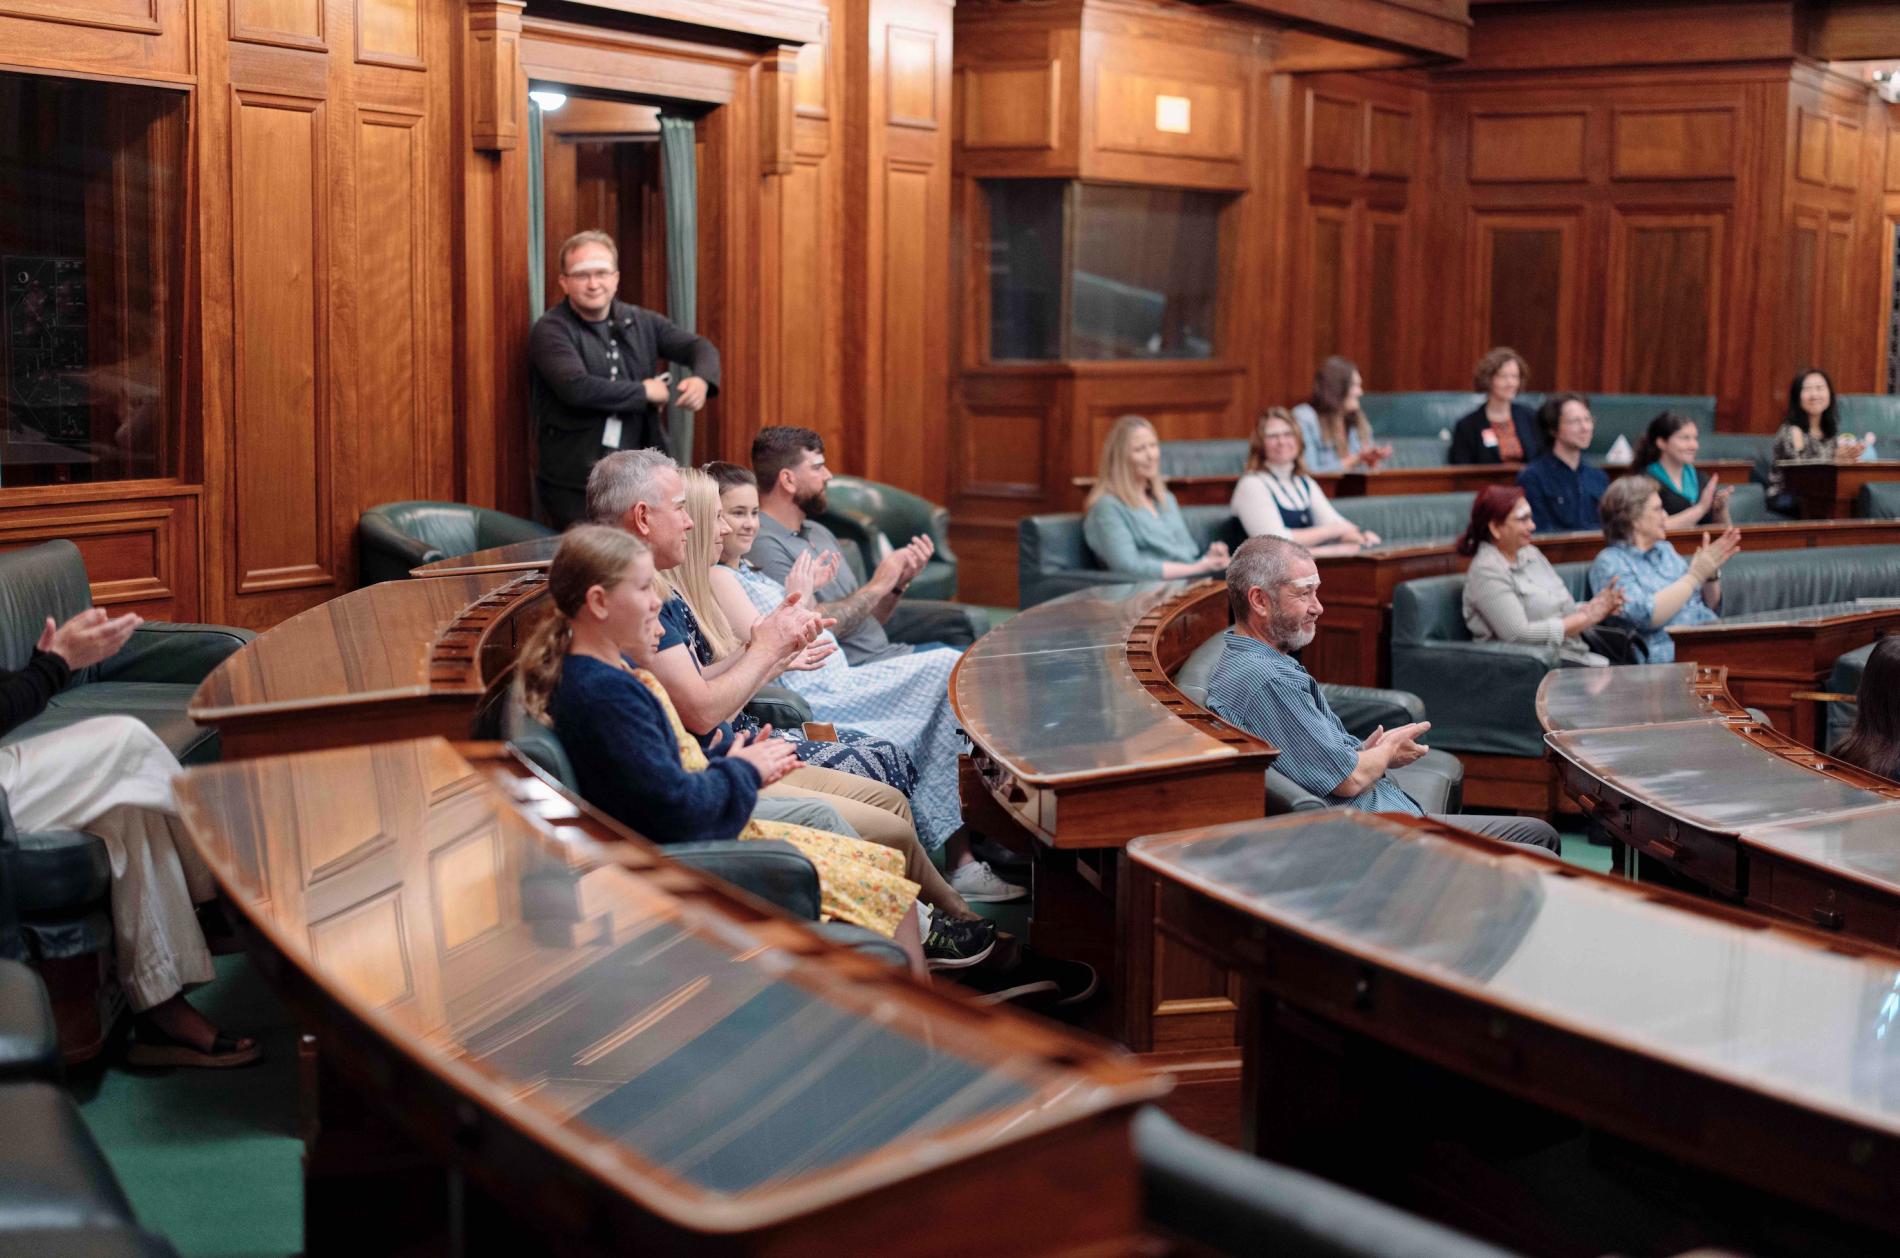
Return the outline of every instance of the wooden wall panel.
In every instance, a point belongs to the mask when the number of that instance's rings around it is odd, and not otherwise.
[[[1862,130],[1856,123],[1836,117],[1832,121],[1828,153],[1828,183],[1832,188],[1853,189],[1859,185],[1859,167]]]
[[[1585,148],[1587,115],[1581,112],[1555,112],[1547,113],[1474,113],[1471,118],[1469,179],[1474,183],[1506,183],[1513,184],[1582,181],[1585,177]]]
[[[1736,110],[1729,108],[1684,109],[1678,108],[1619,108],[1614,111],[1611,175],[1616,180],[1688,180],[1733,178],[1736,173]]]
[[[1308,233],[1310,252],[1306,288],[1310,309],[1313,356],[1317,361],[1333,354],[1353,352],[1348,340],[1349,301],[1352,290],[1351,257],[1349,251],[1351,220],[1348,210],[1333,206],[1316,206],[1310,210]]]
[[[933,219],[931,169],[893,163],[885,178],[886,233],[883,347],[884,407],[881,418],[884,469],[895,469],[905,483],[917,484],[925,481],[924,436],[928,425],[941,423],[941,399],[931,398],[921,383],[933,378],[931,333],[933,326],[933,294],[918,280],[929,272],[931,251],[938,243],[927,235]]]
[[[1829,129],[1827,118],[1803,109],[1798,112],[1798,126],[1795,161],[1795,178],[1809,184],[1822,185],[1827,182],[1829,167],[1828,149]]]
[[[1371,176],[1389,178],[1410,178],[1415,166],[1413,114],[1411,110],[1390,108],[1374,103],[1369,106],[1368,149],[1365,173]]]
[[[1063,67],[1059,58],[1050,61],[968,66],[959,72],[958,85],[962,100],[960,144],[967,149],[998,149],[1055,150],[1059,142]]]
[[[9,495],[10,509],[0,516],[0,551],[17,549],[55,538],[71,540],[82,553],[95,605],[110,607],[115,613],[135,612],[149,619],[191,622],[203,619],[199,574],[199,491],[194,487],[160,486],[118,487],[114,502],[74,501],[70,491],[79,487],[65,486],[17,491]]]
[[[1405,360],[1405,336],[1409,321],[1405,315],[1408,288],[1405,272],[1405,222],[1402,215],[1387,213],[1368,214],[1369,226],[1367,305],[1364,322],[1368,330],[1365,355],[1366,363],[1389,375]]]
[[[423,69],[423,15],[422,0],[355,0],[355,56],[358,63],[383,65],[408,69]]]
[[[422,406],[424,302],[427,260],[423,248],[425,216],[420,116],[363,110],[358,117],[355,162],[355,277],[357,290],[357,343],[350,374],[356,389],[353,435],[358,448],[354,489],[357,500],[370,504],[408,499],[427,483],[425,438],[431,426]]]
[[[1791,255],[1786,302],[1789,341],[1793,360],[1804,367],[1820,361],[1816,336],[1818,328],[1817,311],[1820,302],[1821,244],[1824,223],[1808,215],[1797,213],[1791,233]]]
[[[1625,393],[1694,394],[1715,392],[1726,221],[1719,215],[1627,215],[1618,217],[1613,234],[1609,276],[1611,323],[1606,332],[1605,389]]]
[[[1238,162],[1242,151],[1245,103],[1238,85],[1104,68],[1095,81],[1094,148],[1107,152]]]
[[[1046,474],[1045,448],[1047,423],[1042,408],[1034,406],[968,406],[962,418],[958,455],[957,482],[965,493],[989,497],[1034,499],[1043,496]]]
[[[1575,310],[1580,301],[1578,274],[1578,222],[1573,217],[1501,216],[1482,215],[1475,222],[1472,236],[1479,250],[1475,265],[1479,336],[1473,344],[1512,346],[1531,366],[1535,379],[1548,385],[1573,380]]]
[[[1363,102],[1310,91],[1307,116],[1306,166],[1310,169],[1327,170],[1350,174],[1359,174],[1365,161],[1362,150],[1366,130],[1362,123]]]
[[[328,275],[324,103],[238,91],[233,106],[231,165],[234,321],[233,509],[236,543],[236,584],[239,595],[332,583],[328,469],[327,309],[322,280]]]
[[[284,47],[320,50],[326,49],[326,6],[322,0],[229,0],[231,37],[237,40]]]

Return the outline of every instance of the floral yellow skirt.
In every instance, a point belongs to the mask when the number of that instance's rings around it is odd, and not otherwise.
[[[750,820],[738,836],[742,840],[772,839],[791,843],[814,864],[820,885],[822,918],[858,925],[891,937],[919,894],[919,885],[903,877],[904,859],[899,851],[866,841],[785,822]],[[692,772],[704,772],[709,765],[703,750],[685,728],[659,679],[643,669],[634,669],[634,675],[659,700],[676,737],[683,767]]]

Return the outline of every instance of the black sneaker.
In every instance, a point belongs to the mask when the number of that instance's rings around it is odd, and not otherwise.
[[[989,956],[995,947],[996,935],[994,923],[981,919],[965,921],[951,918],[941,912],[933,914],[923,941],[923,949],[927,965],[931,970],[963,968],[977,964]]]
[[[978,860],[990,864],[993,869],[1007,870],[1027,878],[1030,865],[1030,859],[987,835],[974,835],[970,845],[973,856]]]

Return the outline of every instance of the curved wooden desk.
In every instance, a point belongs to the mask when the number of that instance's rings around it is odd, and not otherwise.
[[[531,539],[435,561],[411,570],[411,577],[463,576],[498,572],[516,572],[544,570],[549,566],[560,541],[558,536]]]
[[[1727,669],[1729,689],[1741,704],[1761,710],[1773,725],[1806,746],[1820,747],[1826,735],[1826,722],[1819,703],[1792,698],[1796,692],[1821,690],[1839,656],[1900,627],[1900,599],[1866,599],[1725,617],[1709,624],[1669,629],[1679,657]]]
[[[1707,1198],[1728,1237],[1677,1236],[1668,1253],[1698,1245],[1787,1253],[1891,1253],[1900,1223],[1900,1035],[1895,1028],[1900,957],[1663,890],[1602,876],[1426,821],[1335,811],[1139,839],[1128,855],[1160,880],[1163,921],[1245,977],[1251,1001],[1245,1089],[1255,1151],[1312,1165],[1316,1150],[1340,1151],[1325,1167],[1386,1186],[1425,1177],[1493,1222],[1505,1217],[1512,1197],[1471,1169],[1491,1136],[1508,1166],[1545,1129],[1499,1097],[1519,1098],[1727,1182],[1652,1174],[1650,1164],[1613,1153],[1591,1160],[1597,1171],[1635,1173],[1635,1191],[1670,1210]],[[1601,1252],[1574,1217],[1546,1225],[1551,1252]],[[1765,1220],[1818,1232],[1824,1243],[1802,1244],[1771,1225],[1749,1238],[1744,1220]],[[1529,1186],[1533,1198],[1572,1174]]]
[[[1722,670],[1684,664],[1552,672],[1540,690],[1539,711],[1563,789],[1618,840],[1700,887],[1754,908],[1889,947],[1900,947],[1900,785],[1849,766],[1753,721],[1727,691]]]
[[[1233,1012],[1227,976],[1158,936],[1142,887],[1128,884],[1121,848],[1133,836],[1152,830],[1265,815],[1265,772],[1277,752],[1262,741],[1226,724],[1183,696],[1168,676],[1197,644],[1228,626],[1225,583],[1208,581],[1097,587],[1030,608],[987,634],[965,653],[950,679],[953,705],[973,743],[963,780],[964,817],[981,830],[1030,851],[1035,861],[1034,945],[1048,952],[1089,961],[1112,979],[1111,1035],[1139,1051],[1212,1049],[1232,1056]]]
[[[187,773],[178,790],[187,826],[240,915],[252,951],[320,1043],[323,1067],[346,1082],[338,1091],[390,1115],[403,1133],[519,1217],[521,1248],[491,1236],[481,1252],[733,1254],[922,1253],[969,1245],[995,1253],[1113,1252],[1137,1230],[1137,1182],[1129,1129],[1133,1107],[1166,1088],[1123,1055],[1004,1008],[979,1008],[833,944],[711,878],[664,861],[659,849],[576,806],[495,744],[467,749],[430,739],[251,760]],[[313,1175],[326,1167],[321,1137],[309,1161]],[[362,1214],[340,1199],[326,1215]],[[310,1252],[336,1248],[319,1233]]]
[[[546,580],[542,573],[495,572],[422,581],[384,581],[304,612],[263,633],[221,663],[200,685],[189,708],[192,720],[219,727],[225,759],[431,735],[467,738],[483,701],[510,670],[524,616],[545,600]]]
[[[1844,518],[1853,515],[1862,486],[1872,482],[1900,479],[1900,460],[1876,460],[1865,462],[1840,463],[1828,462],[1782,462],[1778,465],[1783,474],[1788,491],[1796,497],[1802,515],[1809,519]]]

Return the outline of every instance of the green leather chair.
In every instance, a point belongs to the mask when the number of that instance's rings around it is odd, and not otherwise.
[[[4,792],[0,790],[0,929],[16,937],[15,953],[41,968],[63,1011],[84,1010],[65,1019],[79,1038],[64,1046],[75,1058],[97,1052],[121,1006],[111,962],[113,935],[108,908],[110,867],[104,844],[95,835],[71,830],[22,831],[14,825]],[[0,745],[21,741],[103,715],[130,715],[146,723],[184,764],[202,764],[218,760],[217,730],[191,722],[187,709],[196,686],[220,663],[256,635],[247,630],[222,626],[153,622],[141,626],[116,656],[76,672],[43,712],[0,736]],[[90,585],[81,552],[70,541],[57,540],[0,554],[0,669],[13,670],[25,665],[48,615],[61,623],[91,605]]]
[[[1301,1171],[1258,1158],[1187,1131],[1156,1107],[1146,1107],[1135,1117],[1134,1138],[1141,1175],[1145,1220],[1154,1228],[1190,1241],[1190,1252],[1286,1258],[1513,1258],[1510,1253]]]
[[[1826,687],[1827,692],[1852,696],[1858,695],[1862,679],[1872,652],[1876,643],[1868,643],[1839,657],[1831,670]],[[1830,702],[1826,706],[1826,748],[1832,748],[1845,736],[1857,715],[1857,702]]]
[[[1878,455],[1887,458],[1900,458],[1900,395],[1876,394],[1841,394],[1836,401],[1841,429],[1861,436],[1870,431],[1876,434]]]
[[[417,566],[494,547],[551,536],[556,532],[541,524],[487,508],[452,502],[411,501],[380,504],[365,511],[358,521],[358,584],[364,586],[388,580],[406,579]]]
[[[820,891],[816,867],[792,844],[764,839],[665,844],[667,857],[713,875],[810,923],[811,928],[833,940],[900,966],[907,963],[902,950],[889,938],[847,923],[820,923]],[[530,717],[511,691],[502,702],[500,735],[577,799],[581,797],[569,759],[555,730]],[[647,836],[661,842],[663,836]]]
[[[1395,588],[1392,613],[1392,679],[1395,687],[1419,695],[1432,717],[1432,745],[1456,752],[1541,758],[1544,751],[1542,729],[1535,716],[1535,694],[1546,673],[1557,664],[1557,648],[1473,641],[1463,621],[1463,573],[1409,581]],[[1740,615],[1871,597],[1900,597],[1900,545],[1808,549],[1739,554],[1723,569],[1724,613]],[[1555,570],[1579,600],[1586,598],[1587,563],[1555,564]]]
[[[861,478],[834,475],[827,488],[827,510],[816,517],[840,539],[855,542],[865,567],[873,568],[893,549],[907,544],[914,536],[929,535],[936,551],[906,591],[906,597],[931,600],[955,600],[957,588],[957,558],[950,546],[948,509],[901,489]]]
[[[1397,690],[1321,683],[1321,688],[1330,707],[1353,736],[1363,739],[1380,726],[1390,729],[1427,719],[1426,708],[1416,695]],[[1461,808],[1464,771],[1462,763],[1446,752],[1433,747],[1417,762],[1391,771],[1390,776],[1430,813],[1457,813]],[[1205,707],[1207,681],[1225,648],[1225,634],[1216,634],[1196,648],[1174,673],[1173,681],[1190,701]],[[1298,811],[1314,811],[1333,806],[1329,801],[1309,792],[1276,769],[1269,769],[1265,775],[1269,815]]]
[[[1164,441],[1160,443],[1160,470],[1164,478],[1182,477],[1239,476],[1244,472],[1249,444],[1248,440],[1225,438]]]
[[[1104,569],[1086,545],[1082,513],[1055,513],[1025,517],[1019,523],[1018,585],[1020,607],[1027,608],[1074,591],[1090,587],[1144,582],[1152,578]],[[1222,540],[1235,547],[1244,539],[1237,521],[1225,506],[1187,506],[1181,512],[1198,548],[1203,550],[1211,541]]]
[[[1856,501],[1855,513],[1858,518],[1879,519],[1900,519],[1900,482],[1875,482],[1864,485]],[[1900,437],[1895,440],[1900,445]]]

